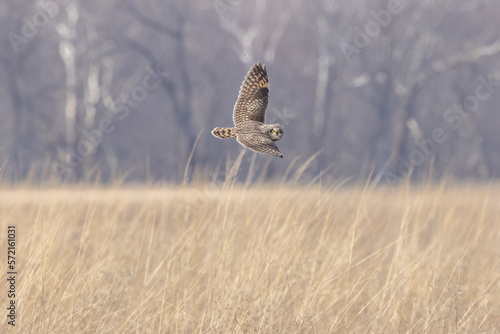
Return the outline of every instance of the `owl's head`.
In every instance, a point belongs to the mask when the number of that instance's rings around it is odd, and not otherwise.
[[[268,132],[268,134],[272,140],[276,141],[281,139],[284,133],[283,129],[280,124],[271,124],[273,125],[269,125]]]

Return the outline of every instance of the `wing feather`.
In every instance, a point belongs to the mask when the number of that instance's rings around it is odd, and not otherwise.
[[[253,65],[245,77],[241,86],[238,97],[233,110],[233,121],[236,126],[247,121],[256,121],[264,123],[265,121],[265,114],[268,103],[269,91],[269,85],[266,67],[258,63]]]
[[[237,134],[237,140],[240,144],[249,149],[260,153],[269,154],[283,158],[283,156],[279,150],[276,144],[269,138],[264,135],[255,133],[255,134]]]

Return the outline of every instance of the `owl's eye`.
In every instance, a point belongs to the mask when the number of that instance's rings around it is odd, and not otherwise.
[[[283,132],[280,128],[278,132],[281,134]]]
[[[271,133],[275,133],[275,130],[273,129],[272,128]]]

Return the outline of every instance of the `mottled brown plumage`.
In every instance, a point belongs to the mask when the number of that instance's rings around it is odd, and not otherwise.
[[[236,136],[238,142],[245,147],[259,153],[270,154],[283,158],[283,156],[274,142],[280,140],[284,133],[280,124],[264,124],[265,120],[265,114],[268,103],[269,91],[269,84],[267,74],[266,67],[257,62],[250,70],[245,77],[240,89],[238,98],[235,104],[233,112],[233,120],[235,127],[231,128],[223,128],[217,127],[211,132],[214,136],[224,139]]]
[[[236,137],[236,128],[230,128],[216,127],[212,132],[213,135],[219,138],[224,139],[235,137]]]

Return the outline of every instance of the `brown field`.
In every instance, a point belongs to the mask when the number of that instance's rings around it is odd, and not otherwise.
[[[402,187],[396,190],[360,186],[326,187],[316,185],[307,187],[289,186],[284,184],[254,186],[228,185],[223,189],[207,184],[182,187],[125,186],[117,187],[3,187],[0,192],[2,281],[6,282],[6,226],[15,225],[17,229],[17,271],[16,302],[18,306],[15,331],[6,323],[7,285],[2,283],[0,293],[2,320],[0,332],[42,333],[500,333],[500,190],[498,185],[444,185],[429,187]]]

